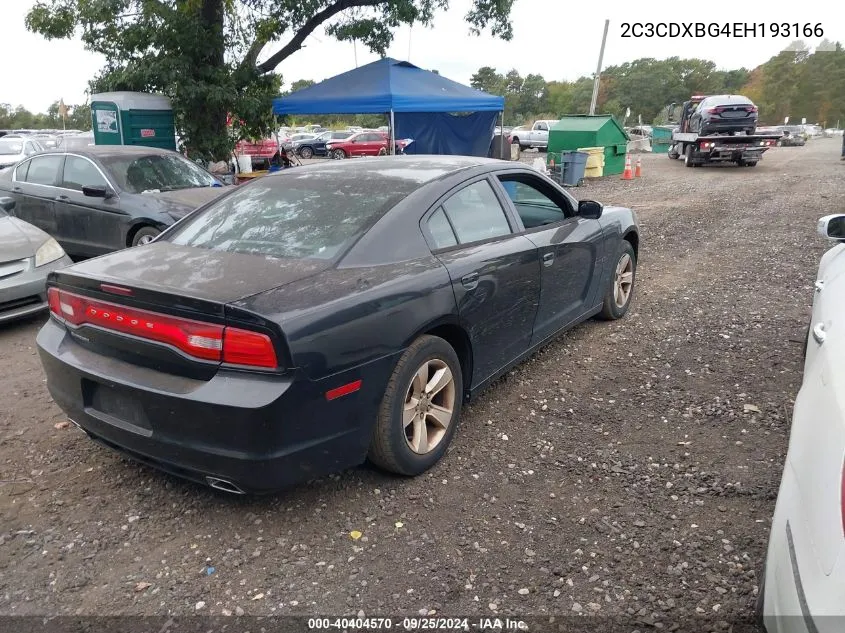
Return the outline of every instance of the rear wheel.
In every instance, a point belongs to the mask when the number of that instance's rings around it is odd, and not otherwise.
[[[690,144],[689,146],[688,144],[684,153],[684,163],[686,167],[694,167],[693,157],[692,159],[693,151],[693,146]]]
[[[627,241],[623,241],[618,252],[605,295],[600,316],[603,320],[614,320],[622,318],[627,312],[633,295],[636,273],[636,257],[632,245]]]
[[[368,455],[371,462],[384,469],[399,474],[411,476],[421,474],[433,466],[445,453],[454,435],[460,416],[463,394],[461,366],[454,349],[444,340],[438,337],[426,335],[416,340],[401,357],[390,379],[381,404]]]
[[[158,229],[151,226],[144,226],[137,230],[132,239],[132,247],[149,243],[162,232]]]
[[[298,153],[299,153],[300,157],[304,159],[308,159],[312,158],[314,153],[311,147],[306,146],[299,149]]]

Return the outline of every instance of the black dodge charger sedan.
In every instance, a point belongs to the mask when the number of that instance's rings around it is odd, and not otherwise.
[[[51,274],[47,283],[51,318],[36,337],[52,398],[91,438],[163,470],[234,493],[267,492],[369,460],[403,476],[423,473],[443,456],[457,429],[462,403],[561,331],[595,315],[614,320],[625,315],[633,295],[639,236],[634,212],[574,199],[551,180],[524,165],[478,158],[417,156],[335,161],[282,171],[247,184],[198,209],[150,243],[83,262]]]

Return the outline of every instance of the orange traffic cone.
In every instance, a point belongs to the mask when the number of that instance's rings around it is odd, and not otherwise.
[[[642,172],[641,157],[638,156],[636,163],[634,176],[635,178],[639,178],[642,176]]]
[[[626,154],[626,158],[624,170],[622,177],[622,180],[632,180],[633,178],[632,171],[632,167],[630,154]]]

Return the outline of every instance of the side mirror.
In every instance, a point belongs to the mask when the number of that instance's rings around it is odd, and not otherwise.
[[[821,218],[818,222],[817,230],[820,235],[828,239],[839,241],[845,241],[845,214],[832,214]]]
[[[579,202],[578,207],[578,216],[588,219],[598,219],[601,217],[603,210],[603,205],[599,202],[584,200]]]
[[[10,213],[13,211],[16,205],[16,201],[10,197],[2,197],[0,200],[0,208],[4,211]]]
[[[82,194],[88,197],[93,197],[106,199],[112,197],[112,192],[105,186],[82,186]]]

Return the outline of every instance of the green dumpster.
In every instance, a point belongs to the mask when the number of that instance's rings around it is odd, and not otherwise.
[[[563,151],[574,151],[580,148],[593,147],[603,147],[605,159],[603,173],[605,175],[621,174],[624,170],[627,148],[628,136],[615,118],[609,115],[569,115],[562,118],[552,126],[549,135],[548,153],[559,153]]]
[[[95,145],[134,145],[155,147],[172,150],[176,150],[174,115],[169,99],[162,95],[132,92],[111,92],[92,95],[91,104],[92,127]]]
[[[673,128],[666,126],[654,126],[652,132],[652,153],[668,153],[670,145],[672,144],[672,134]]]

